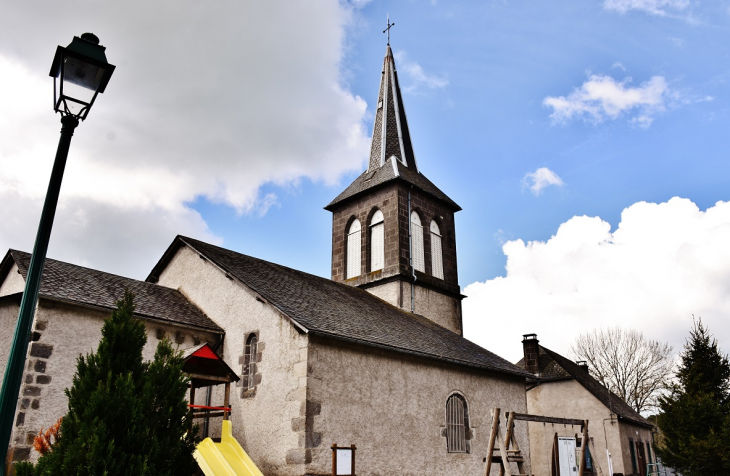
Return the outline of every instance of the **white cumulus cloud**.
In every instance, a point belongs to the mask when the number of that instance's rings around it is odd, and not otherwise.
[[[549,186],[562,186],[565,184],[558,175],[547,167],[542,167],[535,170],[535,172],[530,172],[525,175],[522,180],[522,185],[523,189],[529,189],[535,196],[540,195],[545,188]]]
[[[726,351],[730,347],[730,202],[720,202],[702,212],[691,200],[675,197],[664,203],[635,203],[622,212],[621,221],[616,230],[598,217],[576,216],[561,225],[555,235],[545,242],[509,241],[502,246],[507,259],[506,276],[471,284],[464,289],[464,324],[466,337],[512,361],[518,360],[522,353],[520,341],[523,334],[536,333],[544,346],[566,354],[577,335],[598,328],[616,326],[641,330],[648,337],[669,342],[676,350],[680,350],[692,323],[692,315],[701,316]]]
[[[30,250],[40,202],[44,196],[60,128],[59,118],[51,111],[52,83],[47,74],[57,44],[65,45],[92,25],[116,70],[104,94],[99,96],[88,118],[77,129],[71,147],[53,241],[65,246],[50,248],[57,259],[77,258],[105,270],[143,276],[150,266],[147,250],[164,248],[177,233],[191,233],[203,239],[213,239],[201,217],[188,205],[201,197],[235,208],[238,212],[261,214],[278,201],[276,195],[260,192],[262,184],[289,185],[304,178],[334,184],[343,173],[362,168],[370,144],[365,124],[366,102],[348,91],[342,64],[345,51],[345,32],[362,0],[353,3],[325,0],[294,4],[283,0],[260,2],[221,1],[209,6],[188,0],[132,1],[123,3],[106,3],[90,9],[84,0],[70,0],[63,6],[50,0],[33,3],[9,3],[0,17],[0,88],[5,92],[0,109],[0,192],[4,217],[11,213],[32,225],[13,230],[0,226],[0,251],[11,247]],[[115,253],[95,254],[84,240],[76,240],[77,233],[60,225],[66,213],[83,217],[80,230],[102,243],[120,230],[135,230],[134,241],[119,240]],[[111,215],[119,220],[112,229],[108,226]]]
[[[667,15],[669,11],[681,11],[687,9],[691,4],[690,0],[604,0],[604,9],[609,10],[616,11],[623,14],[631,10],[637,10],[646,12],[653,15],[662,16]]]
[[[548,96],[543,101],[544,106],[552,108],[553,112],[550,116],[555,123],[563,123],[574,118],[581,118],[592,123],[599,123],[609,119],[616,119],[622,115],[630,115],[630,122],[642,127],[649,127],[657,114],[666,110],[669,101],[678,97],[678,93],[672,90],[663,76],[655,76],[636,87],[630,86],[631,78],[627,78],[620,82],[609,76],[601,75],[590,75],[587,81],[566,96]]]

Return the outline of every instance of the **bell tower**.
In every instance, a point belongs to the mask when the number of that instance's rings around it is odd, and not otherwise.
[[[382,70],[368,168],[324,209],[333,213],[332,279],[361,288],[406,311],[421,315],[462,336],[461,296],[458,282],[454,214],[462,209],[420,172],[412,144],[392,51],[388,44]]]

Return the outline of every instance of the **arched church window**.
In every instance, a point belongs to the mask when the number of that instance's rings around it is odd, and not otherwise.
[[[378,209],[373,215],[370,224],[370,248],[371,256],[370,271],[376,271],[384,268],[384,218],[383,213]]]
[[[347,245],[346,279],[348,279],[359,276],[361,272],[361,224],[356,218],[351,224],[348,230],[346,247]]]
[[[256,334],[252,333],[247,339],[245,349],[243,384],[244,390],[253,389],[256,385],[257,357],[258,338]]]
[[[444,279],[443,270],[442,243],[442,239],[439,227],[435,221],[431,221],[430,227],[431,239],[431,248],[432,270],[433,276],[440,279]]]
[[[414,210],[411,214],[411,253],[412,265],[417,271],[425,272],[424,245],[424,240],[423,231],[419,215]]]
[[[447,399],[446,408],[446,429],[447,451],[451,453],[468,453],[467,438],[469,430],[468,411],[467,405],[465,400],[461,395],[454,393]]]

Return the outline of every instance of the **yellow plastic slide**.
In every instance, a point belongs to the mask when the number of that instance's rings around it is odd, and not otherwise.
[[[216,443],[210,438],[205,439],[197,445],[194,456],[200,468],[206,476],[264,476],[232,435],[231,420],[223,420],[221,443]]]

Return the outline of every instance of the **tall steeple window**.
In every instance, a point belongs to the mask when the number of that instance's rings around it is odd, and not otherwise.
[[[373,215],[370,224],[370,251],[371,255],[370,272],[384,269],[384,218],[383,213],[378,209]]]
[[[347,260],[346,264],[347,270],[346,275],[346,279],[354,278],[361,274],[361,225],[359,220],[355,219],[350,226],[347,233]]]
[[[417,212],[412,211],[411,216],[411,252],[412,266],[417,270],[421,272],[425,272],[424,245],[424,236],[420,218]]]
[[[432,271],[433,276],[440,279],[444,279],[443,270],[442,243],[442,239],[439,227],[435,221],[431,221],[430,227],[431,239],[431,249]]]

